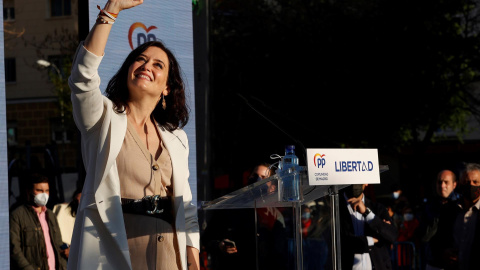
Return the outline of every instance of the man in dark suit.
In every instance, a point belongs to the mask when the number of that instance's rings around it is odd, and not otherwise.
[[[340,213],[341,261],[343,269],[392,269],[390,254],[390,247],[397,237],[397,230],[392,222],[385,206],[374,202],[365,197],[363,192],[367,184],[354,184],[344,189],[339,198]]]
[[[428,199],[423,208],[423,210],[420,216],[420,226],[418,230],[424,249],[426,259],[422,261],[426,264],[426,269],[442,269],[443,246],[447,243],[447,239],[445,235],[438,234],[437,235],[440,217],[450,212],[460,198],[460,194],[454,191],[457,185],[457,179],[455,173],[449,170],[443,170],[439,172],[435,181],[436,185],[436,192],[434,196]],[[451,236],[446,236],[449,238],[453,238],[453,233],[449,232],[447,233]],[[452,229],[453,224],[450,225]]]
[[[436,269],[468,269],[466,270],[480,269],[480,261],[477,256],[480,254],[480,176],[480,164],[474,163],[468,163],[463,171],[462,171],[458,188],[462,195],[462,199],[449,204],[454,206],[445,209],[440,217],[438,228],[438,233],[442,240],[440,250],[442,251],[438,263],[441,267]]]

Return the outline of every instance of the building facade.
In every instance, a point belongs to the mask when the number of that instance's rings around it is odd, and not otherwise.
[[[77,131],[73,123],[69,101],[69,90],[66,81],[68,77],[72,55],[78,41],[78,0],[3,0],[5,39],[5,62],[6,100],[10,192],[12,197],[17,197],[22,189],[22,174],[34,171],[40,171],[49,175],[52,181],[56,182],[55,188],[62,187],[62,175],[76,173],[79,163]],[[63,193],[60,189],[56,194],[63,200]],[[51,198],[56,200],[55,195]]]

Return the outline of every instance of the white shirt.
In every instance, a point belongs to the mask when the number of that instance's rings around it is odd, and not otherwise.
[[[354,228],[354,232],[355,236],[364,236],[364,232],[365,222],[370,222],[374,219],[375,215],[372,211],[365,217],[359,212],[353,210],[353,209],[349,203],[347,203],[347,207],[349,211],[352,221]],[[365,253],[361,254],[354,254],[354,258],[352,270],[367,270],[372,269],[372,265],[369,253]],[[369,246],[373,246],[374,244],[373,238],[370,236],[366,236],[367,240]],[[365,203],[365,196],[362,197],[362,202]],[[344,195],[345,200],[348,200],[347,196]]]

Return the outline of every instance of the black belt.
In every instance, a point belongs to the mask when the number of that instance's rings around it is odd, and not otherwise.
[[[132,199],[122,198],[121,200],[123,213],[127,213],[145,215],[162,219],[172,224],[173,219],[172,210],[172,204],[171,197],[160,197],[160,195],[154,195],[152,196],[148,195],[141,199]]]

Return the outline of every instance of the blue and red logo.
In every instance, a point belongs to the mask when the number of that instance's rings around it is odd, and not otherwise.
[[[323,168],[326,163],[325,158],[324,159],[325,155],[326,154],[322,154],[316,153],[314,156],[314,167],[315,165],[318,169],[321,165],[322,167]]]
[[[137,46],[149,41],[153,41],[156,40],[156,35],[155,37],[154,33],[148,33],[152,30],[157,29],[157,27],[156,26],[152,26],[146,27],[143,23],[139,22],[134,22],[130,27],[128,33],[128,38],[129,44],[132,50],[134,49],[133,42],[133,35],[134,31],[138,28],[140,28],[144,30],[144,32],[140,31],[136,34]]]

